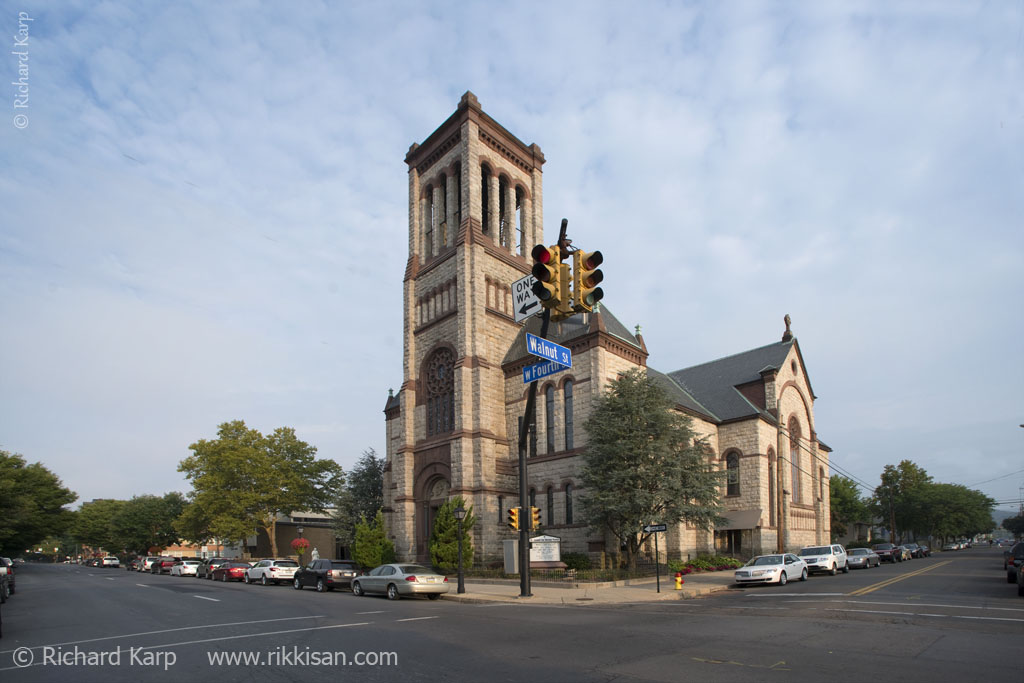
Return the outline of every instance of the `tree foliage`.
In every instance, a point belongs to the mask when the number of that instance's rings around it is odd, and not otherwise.
[[[473,506],[466,507],[462,497],[457,496],[446,500],[438,510],[429,544],[432,562],[434,566],[445,572],[455,571],[458,567],[458,535],[459,523],[453,511],[462,506],[466,511],[466,515],[462,522],[462,540],[463,568],[473,567],[473,550],[471,530],[477,521],[473,513]]]
[[[664,390],[642,371],[631,370],[610,383],[605,395],[595,403],[594,410],[584,426],[589,437],[582,477],[585,493],[581,504],[589,523],[595,530],[612,533],[625,547],[630,565],[634,565],[636,554],[649,535],[642,528],[649,523],[676,524],[685,521],[703,529],[710,529],[719,520],[721,475],[709,462],[710,448],[704,440],[696,437],[689,418],[677,412]]]
[[[830,515],[831,533],[834,540],[846,535],[850,524],[870,521],[870,514],[867,504],[861,496],[856,483],[851,479],[838,475],[832,475],[830,479]]]
[[[371,448],[363,452],[362,456],[346,477],[345,484],[339,491],[335,504],[335,511],[332,516],[332,525],[336,535],[342,545],[352,547],[357,521],[363,518],[373,519],[383,505],[383,475],[385,459],[377,456],[375,450]]]
[[[202,439],[190,445],[191,455],[180,462],[178,469],[192,482],[191,502],[196,508],[189,507],[188,526],[201,527],[204,520],[210,536],[239,543],[262,528],[267,534],[272,548],[276,548],[276,522],[278,516],[306,510],[321,511],[332,501],[342,476],[341,468],[333,461],[315,459],[316,448],[297,438],[292,428],[283,427],[266,436],[238,420],[220,424],[216,440]]]
[[[356,527],[353,548],[353,560],[363,568],[370,568],[395,561],[395,550],[393,544],[387,537],[383,519],[383,513],[378,511],[372,523],[368,522],[366,518],[362,517]]]
[[[76,494],[64,487],[60,479],[39,463],[28,464],[22,456],[0,450],[0,555],[14,555],[50,536],[64,531],[73,519],[73,513],[63,507],[77,500]]]
[[[114,499],[97,499],[82,504],[76,513],[72,528],[72,534],[81,543],[91,547],[95,550],[101,548],[111,552],[117,552],[124,549],[114,529],[113,520],[125,505],[126,501]]]
[[[163,549],[180,541],[181,535],[175,525],[185,506],[185,500],[181,493],[171,492],[161,497],[150,495],[136,496],[124,503],[111,520],[113,534],[117,540],[117,547],[139,554],[148,553],[151,548]]]
[[[1024,535],[1024,515],[1016,515],[1018,516],[1005,518],[1002,523],[1002,527],[1013,534],[1016,538]]]

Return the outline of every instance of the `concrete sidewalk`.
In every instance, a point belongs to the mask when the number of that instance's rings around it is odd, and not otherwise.
[[[450,592],[444,596],[444,600],[457,600],[465,602],[489,603],[550,604],[578,605],[641,603],[695,598],[726,589],[734,583],[734,571],[696,573],[684,576],[683,590],[674,590],[674,575],[662,577],[659,594],[655,577],[591,585],[581,584],[562,587],[540,580],[531,581],[531,597],[520,597],[520,584],[517,580],[479,582],[469,578],[465,582],[466,593],[457,594],[457,582],[450,577],[451,587]]]

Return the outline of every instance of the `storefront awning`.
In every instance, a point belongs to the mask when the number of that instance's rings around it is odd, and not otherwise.
[[[760,527],[761,509],[753,509],[723,512],[721,516],[725,518],[725,522],[716,526],[716,530],[721,531],[728,530],[751,529]]]

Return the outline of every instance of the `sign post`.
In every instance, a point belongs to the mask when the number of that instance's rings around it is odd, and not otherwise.
[[[644,527],[643,530],[646,533],[653,533],[655,540],[656,562],[656,592],[660,594],[660,563],[659,554],[658,533],[663,532],[667,530],[667,525],[663,524],[652,524]]]

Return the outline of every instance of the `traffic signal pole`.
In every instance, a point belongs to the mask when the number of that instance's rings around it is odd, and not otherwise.
[[[519,502],[520,512],[519,547],[520,597],[532,597],[530,581],[529,537],[531,524],[526,514],[530,507],[528,499],[527,454],[527,437],[534,424],[536,407],[537,380],[530,383],[524,418],[524,429],[520,430],[519,439]],[[550,309],[545,308],[542,317],[542,323],[540,337],[546,340],[551,316]]]

